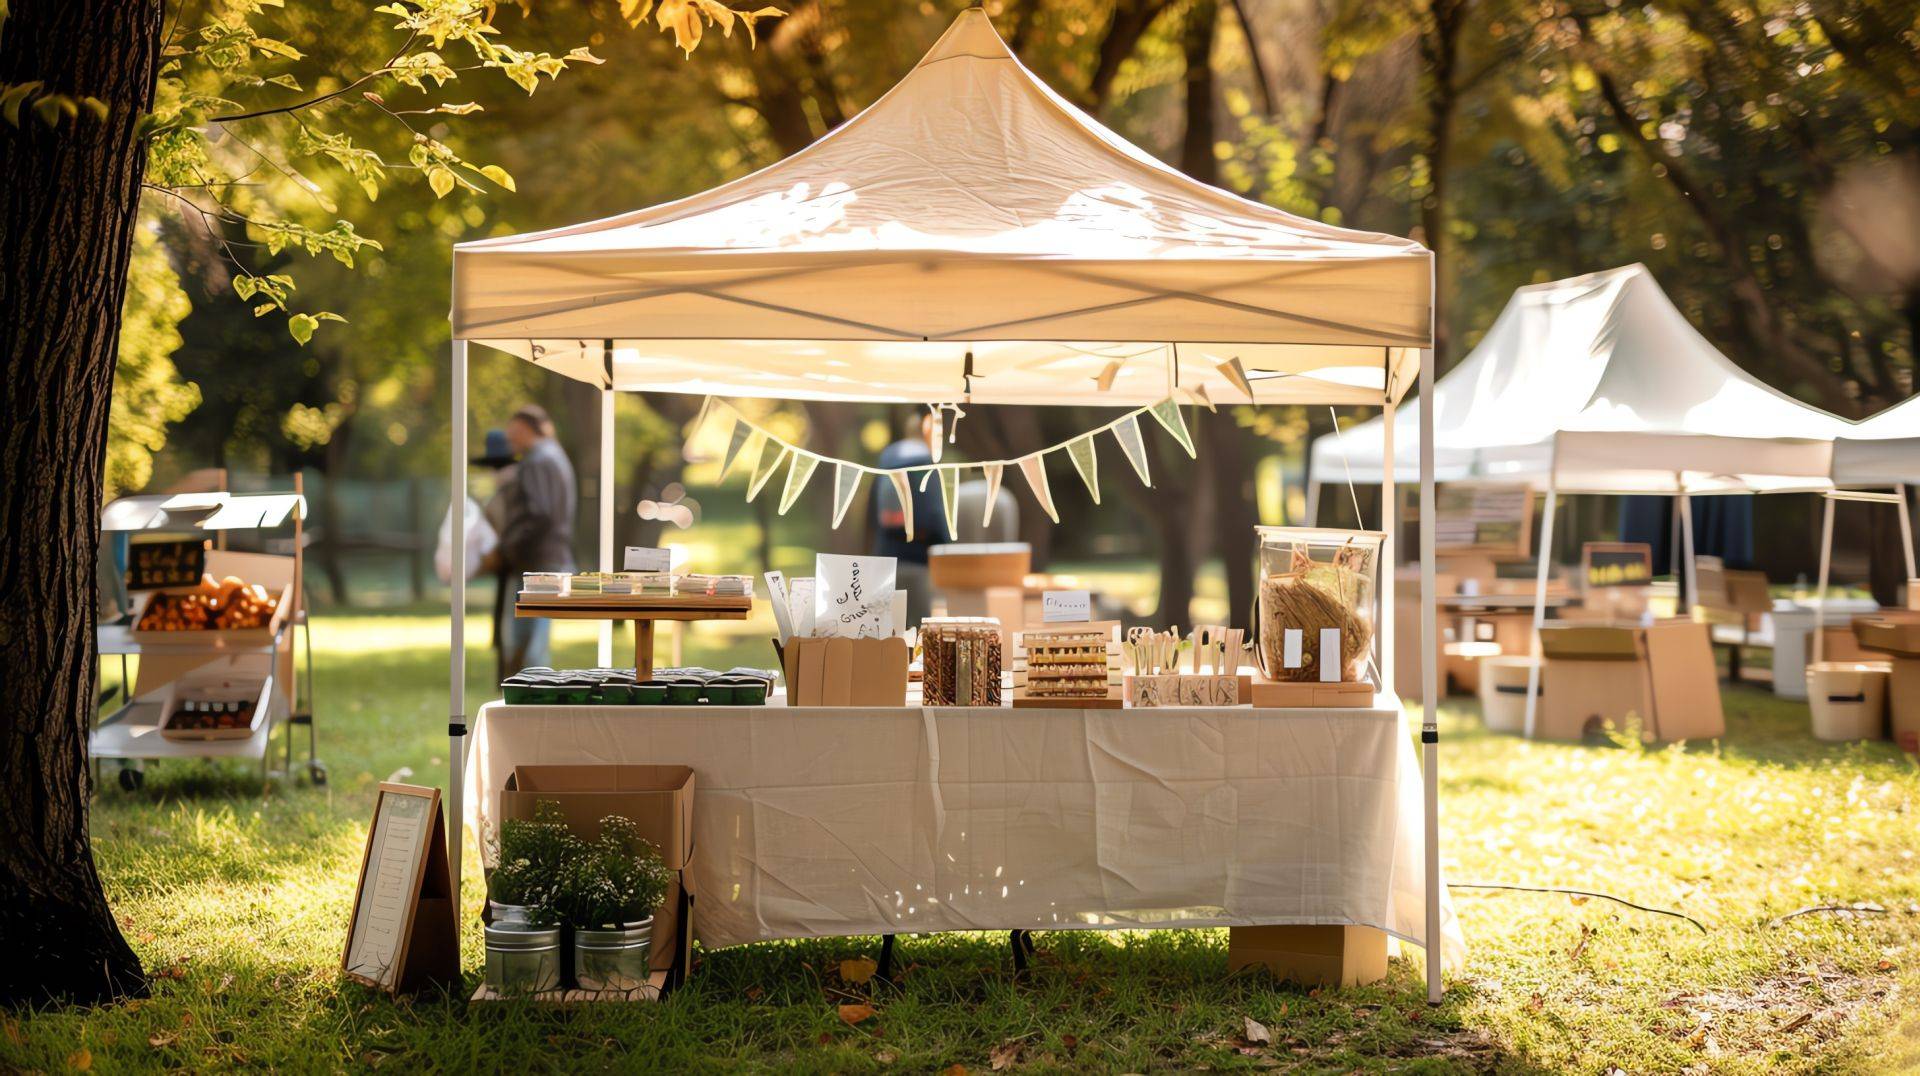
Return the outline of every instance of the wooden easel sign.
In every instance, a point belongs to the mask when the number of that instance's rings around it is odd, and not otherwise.
[[[431,984],[453,984],[459,977],[457,938],[439,789],[382,782],[363,859],[342,964],[346,977],[390,993],[413,992]]]

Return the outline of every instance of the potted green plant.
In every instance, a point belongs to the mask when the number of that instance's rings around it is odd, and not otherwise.
[[[619,815],[602,818],[600,833],[593,841],[576,841],[558,874],[549,905],[561,923],[573,930],[574,977],[581,990],[631,991],[647,984],[653,915],[673,878],[656,847],[642,837],[632,821]]]
[[[495,850],[496,865],[488,878],[489,922],[483,930],[486,948],[485,982],[500,994],[528,994],[558,989],[562,978],[564,949],[561,929],[553,901],[559,878],[580,844],[570,833],[557,803],[539,803],[532,820],[506,820],[501,826]]]

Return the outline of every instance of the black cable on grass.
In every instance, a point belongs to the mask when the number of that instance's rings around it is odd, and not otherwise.
[[[1819,913],[1834,913],[1850,915],[1884,915],[1889,913],[1886,908],[1873,905],[1816,905],[1802,908],[1770,920],[1767,925],[1774,926],[1799,917]]]
[[[1474,889],[1563,894],[1608,900],[1639,911],[1674,917],[1690,923],[1704,934],[1709,933],[1708,928],[1698,920],[1681,912],[1641,905],[1607,893],[1560,887],[1540,887],[1500,884],[1479,884],[1448,882],[1448,889]]]

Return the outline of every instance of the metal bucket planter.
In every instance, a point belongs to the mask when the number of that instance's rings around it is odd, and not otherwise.
[[[575,928],[574,933],[574,977],[580,989],[594,991],[631,992],[647,985],[650,973],[649,958],[653,918],[615,927],[593,929]]]
[[[502,995],[522,995],[558,990],[561,980],[561,930],[556,927],[537,927],[519,923],[501,923],[484,926],[486,954],[485,984],[496,993]]]
[[[529,923],[529,906],[499,903],[489,899],[488,907],[492,924],[508,924],[523,925]]]

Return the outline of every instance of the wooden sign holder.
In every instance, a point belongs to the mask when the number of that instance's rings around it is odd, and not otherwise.
[[[347,978],[392,994],[416,992],[428,986],[454,984],[460,980],[456,921],[451,896],[451,879],[439,788],[381,782],[356,890],[341,966]],[[363,906],[379,897],[376,891],[392,868],[403,868],[403,876],[391,883],[402,886],[396,925],[397,938],[390,962],[373,976],[355,970],[354,955],[356,932],[371,927],[362,923]],[[389,796],[415,798],[427,801],[423,816],[425,829],[410,862],[376,861],[374,841],[382,831],[381,820]]]

